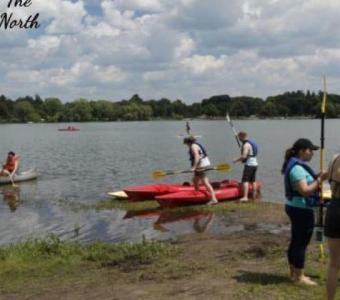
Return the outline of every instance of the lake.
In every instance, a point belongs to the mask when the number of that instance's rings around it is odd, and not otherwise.
[[[159,239],[165,239],[184,233],[196,231],[198,217],[186,218],[192,221],[170,222],[166,230],[154,224],[165,218],[160,211],[146,218],[129,217],[129,212],[119,209],[97,211],[93,209],[82,209],[82,205],[86,206],[93,205],[107,198],[106,192],[119,190],[126,186],[145,184],[153,181],[149,173],[156,169],[186,169],[189,165],[187,150],[179,136],[185,134],[185,121],[153,121],[151,122],[73,123],[81,130],[77,132],[58,132],[58,128],[65,127],[70,124],[16,124],[0,125],[0,159],[5,160],[8,151],[12,150],[21,156],[21,171],[35,167],[40,175],[39,180],[20,184],[15,190],[10,186],[0,186],[0,223],[1,227],[0,240],[1,245],[29,238],[40,237],[53,233],[65,239],[78,240],[85,243],[96,240],[109,241],[135,241],[143,237]],[[234,126],[239,130],[245,130],[259,144],[259,162],[258,179],[263,182],[262,201],[284,202],[282,179],[280,172],[284,151],[299,137],[309,137],[315,144],[320,144],[320,120],[234,120]],[[225,121],[197,121],[190,122],[193,134],[201,135],[199,142],[204,145],[213,164],[229,162],[238,157],[239,151],[229,124]],[[326,120],[326,160],[327,164],[335,152],[340,151],[339,120]],[[216,180],[226,178],[240,179],[243,165],[237,164],[230,173],[209,172],[210,178]],[[223,221],[216,217],[209,230],[216,232],[232,229],[222,225]],[[164,178],[163,182],[181,182],[190,180],[189,174]],[[316,152],[312,165],[317,171],[319,164],[319,152]],[[203,218],[209,220],[210,215],[203,214]]]

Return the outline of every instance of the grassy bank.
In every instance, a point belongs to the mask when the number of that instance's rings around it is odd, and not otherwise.
[[[205,233],[186,235],[174,241],[162,242],[145,241],[134,244],[118,244],[96,243],[89,245],[66,243],[53,236],[43,241],[34,240],[0,249],[0,299],[86,299],[239,299],[269,299],[324,299],[325,264],[319,261],[319,250],[317,242],[312,243],[308,253],[307,274],[311,276],[320,284],[316,287],[306,287],[293,284],[289,279],[285,253],[288,242],[288,231],[277,234],[261,231],[249,231],[220,235]],[[280,224],[287,225],[288,221],[283,212],[282,206],[270,204],[239,204],[235,203],[227,207],[220,205],[203,209],[218,211],[226,216],[228,221],[244,224],[251,228],[257,224]]]

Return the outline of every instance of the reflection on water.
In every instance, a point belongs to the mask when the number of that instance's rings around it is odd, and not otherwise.
[[[200,233],[207,232],[215,234],[229,234],[247,231],[255,231],[268,232],[274,234],[279,234],[284,231],[288,231],[290,227],[279,224],[261,223],[247,224],[243,224],[238,220],[238,216],[230,215],[224,215],[220,213],[204,210],[202,211],[188,207],[180,210],[176,209],[157,209],[134,211],[127,211],[122,219],[142,220],[140,219],[151,220],[153,229],[162,233],[168,233],[173,234],[177,232],[182,233]],[[256,199],[251,202],[260,202]]]
[[[10,209],[11,212],[15,212],[17,208],[20,204],[20,187],[18,186],[15,187],[8,185],[4,187],[2,187],[0,188],[0,192],[3,196],[3,199],[7,204]]]

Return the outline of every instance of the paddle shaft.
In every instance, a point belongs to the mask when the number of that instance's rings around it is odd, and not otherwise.
[[[226,116],[227,121],[231,127],[231,128],[233,132],[237,143],[239,148],[241,148],[241,144],[237,134],[237,132],[235,128],[231,119],[230,118],[228,112]]]
[[[11,173],[8,173],[8,175],[12,184],[12,187],[16,187],[16,185],[15,184]]]
[[[158,170],[153,172],[152,175],[154,177],[161,177],[169,175],[173,175],[187,173],[191,173],[197,171],[211,171],[209,170],[223,171],[227,172],[231,170],[231,166],[230,165],[226,163],[222,163],[215,166],[209,167],[198,168],[195,170],[186,170],[172,171],[168,171]]]
[[[324,262],[325,260],[323,244],[324,237],[323,233],[324,219],[323,202],[324,204],[323,185],[322,180],[319,187],[320,193],[320,204],[318,208],[317,214],[316,229],[315,231],[316,235],[316,240],[320,242],[320,261]],[[324,172],[324,158],[325,136],[325,130],[326,102],[327,98],[326,87],[326,79],[324,76],[324,92],[322,101],[321,106],[321,123],[320,144],[321,142],[320,149],[320,172]]]
[[[325,128],[326,108],[326,102],[327,98],[326,87],[326,79],[324,76],[324,92],[321,107],[321,123],[320,144],[321,142],[320,149],[320,172],[324,172],[324,158],[325,138]],[[320,186],[320,204],[318,211],[317,226],[319,227],[323,227],[323,204],[324,200],[323,191],[323,185],[321,181]]]
[[[206,168],[199,168],[195,170],[188,170],[172,171],[166,172],[166,175],[173,175],[177,174],[192,173],[197,171],[199,171],[197,172],[202,171],[219,170],[217,167],[210,167]],[[221,169],[222,172],[224,170],[222,169]]]

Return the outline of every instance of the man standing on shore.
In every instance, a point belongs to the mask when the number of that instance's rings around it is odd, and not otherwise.
[[[243,202],[248,201],[249,187],[250,183],[252,186],[252,190],[254,197],[256,194],[256,173],[258,165],[257,156],[258,148],[256,143],[253,139],[249,139],[247,133],[244,131],[240,131],[237,135],[242,144],[241,151],[241,156],[233,161],[234,163],[239,162],[244,163],[244,168],[242,177],[243,191],[243,197],[239,200]]]

